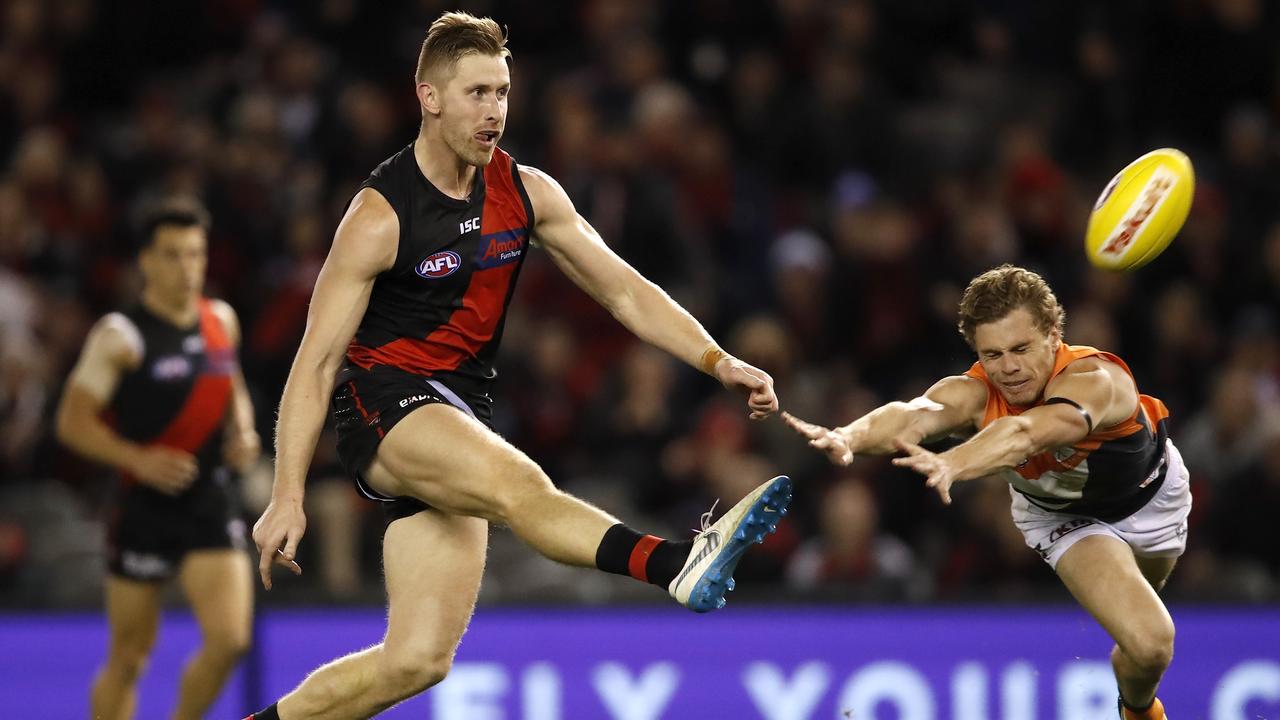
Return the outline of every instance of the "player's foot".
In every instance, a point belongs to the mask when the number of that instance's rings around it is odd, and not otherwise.
[[[1152,704],[1144,711],[1136,711],[1129,708],[1125,705],[1122,698],[1118,698],[1117,705],[1122,720],[1168,720],[1161,702],[1158,698],[1154,699]]]
[[[725,593],[734,588],[733,572],[740,559],[750,545],[761,542],[766,535],[773,532],[786,511],[792,496],[792,482],[787,476],[778,476],[756,488],[714,523],[710,523],[711,510],[702,516],[702,529],[694,539],[689,555],[682,569],[668,588],[671,596],[684,606],[696,612],[709,612],[725,606]]]

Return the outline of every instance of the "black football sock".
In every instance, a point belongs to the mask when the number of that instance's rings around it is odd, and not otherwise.
[[[692,541],[667,541],[652,535],[644,535],[620,523],[608,529],[597,550],[596,563],[598,568],[607,572],[630,576],[638,580],[666,588],[682,569],[692,545]]]
[[[280,720],[277,708],[278,703],[273,703],[272,705],[252,715],[245,720]]]

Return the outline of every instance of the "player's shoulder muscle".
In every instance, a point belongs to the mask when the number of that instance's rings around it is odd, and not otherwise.
[[[375,189],[366,187],[356,194],[338,226],[326,264],[341,264],[345,269],[363,274],[369,272],[376,274],[393,266],[398,252],[400,225],[397,214],[386,197]]]

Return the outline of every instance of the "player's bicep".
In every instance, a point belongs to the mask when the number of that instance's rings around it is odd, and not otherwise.
[[[333,244],[317,279],[308,312],[306,328],[299,352],[299,359],[312,364],[336,366],[353,336],[367,308],[374,281],[379,273],[393,266],[398,246],[399,222],[394,211],[382,195],[367,187],[357,194],[336,232]]]
[[[913,409],[913,424],[922,434],[924,441],[938,440],[957,431],[974,427],[985,406],[987,394],[985,384],[974,378],[963,376],[950,376],[940,380],[932,386],[920,397],[908,403]]]
[[[228,340],[233,347],[238,347],[241,339],[241,329],[238,317],[231,305],[223,300],[214,299],[210,300],[212,312],[217,318],[226,332]]]
[[[1101,361],[1087,359],[1053,378],[1044,389],[1044,406],[1052,410],[1052,414],[1071,424],[1085,428],[1085,435],[1095,429],[1105,429],[1129,417],[1138,404],[1138,392],[1128,374],[1118,368],[1111,368]]]
[[[99,320],[89,332],[79,357],[68,378],[67,390],[75,389],[90,398],[100,407],[106,404],[114,393],[125,370],[139,361],[143,354],[143,343],[140,333],[129,319],[118,313],[112,313]]]

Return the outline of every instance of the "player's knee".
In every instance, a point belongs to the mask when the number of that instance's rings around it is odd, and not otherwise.
[[[1130,659],[1144,675],[1161,675],[1171,664],[1174,651],[1174,627],[1169,621],[1147,629],[1139,636],[1129,642],[1123,649]]]
[[[495,519],[504,524],[510,525],[513,517],[517,516],[522,509],[535,506],[539,497],[559,492],[546,474],[531,460],[512,463],[503,474],[508,481],[500,484],[495,499]]]
[[[389,653],[384,654],[384,677],[397,699],[407,698],[422,692],[444,680],[452,667],[453,654],[426,650]]]
[[[151,648],[151,642],[140,640],[129,640],[112,643],[109,653],[108,661],[115,671],[129,681],[133,681],[140,677],[145,670]]]
[[[218,662],[229,664],[236,664],[248,651],[251,644],[251,633],[247,630],[229,632],[212,637],[206,637],[204,641],[204,648],[207,654]]]

